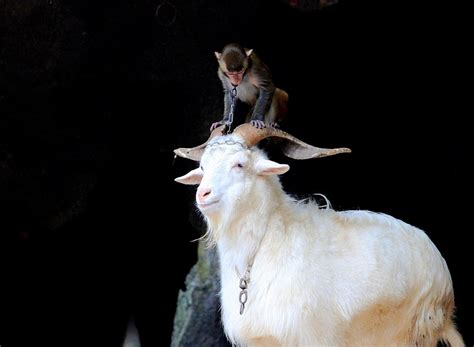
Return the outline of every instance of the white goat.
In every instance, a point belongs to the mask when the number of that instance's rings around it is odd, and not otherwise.
[[[463,340],[452,322],[454,303],[452,283],[446,263],[434,245],[423,231],[387,215],[364,211],[337,212],[331,209],[320,209],[315,202],[304,203],[296,201],[284,192],[277,176],[289,170],[289,166],[270,161],[261,149],[249,147],[241,136],[235,134],[213,138],[208,142],[201,160],[201,166],[175,181],[185,184],[199,184],[196,195],[197,205],[208,223],[208,239],[217,245],[220,258],[222,319],[226,335],[233,344],[244,346],[436,346],[437,341],[442,340],[453,346],[464,346]]]

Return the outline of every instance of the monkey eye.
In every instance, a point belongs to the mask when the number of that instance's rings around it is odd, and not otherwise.
[[[227,71],[226,74],[229,75],[234,75],[243,74],[245,71],[245,69],[243,69],[239,71]]]

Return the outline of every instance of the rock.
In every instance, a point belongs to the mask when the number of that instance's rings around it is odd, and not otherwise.
[[[220,287],[218,266],[218,256],[215,248],[210,250],[205,248],[205,244],[200,244],[199,249],[199,260],[191,270],[186,279],[186,291],[180,291],[178,295],[178,301],[174,323],[171,346],[175,347],[198,346],[230,346],[223,333],[220,315],[219,293]]]

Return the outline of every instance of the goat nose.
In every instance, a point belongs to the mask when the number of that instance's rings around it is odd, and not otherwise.
[[[199,202],[203,202],[211,193],[211,189],[209,188],[199,188],[197,192],[197,198]]]

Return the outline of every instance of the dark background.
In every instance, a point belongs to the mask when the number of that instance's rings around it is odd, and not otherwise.
[[[171,1],[155,16],[160,1],[142,0],[3,0],[0,9],[0,346],[120,346],[128,319],[133,315],[145,346],[169,345],[177,292],[196,257],[196,230],[191,188],[177,185],[172,179],[187,172],[194,164],[172,156],[172,148],[195,145],[206,139],[208,126],[222,116],[222,93],[213,52],[233,41],[254,49],[271,68],[277,85],[290,94],[290,115],[283,129],[319,147],[352,147],[352,154],[299,163],[276,155],[293,168],[281,178],[287,191],[302,198],[312,193],[325,193],[335,209],[367,209],[387,213],[425,230],[444,256],[453,276],[457,308],[457,323],[467,345],[472,345],[470,270],[469,217],[471,178],[466,166],[471,129],[462,121],[469,115],[464,106],[467,65],[464,11],[454,3],[344,1],[320,11],[300,11],[277,1]]]

